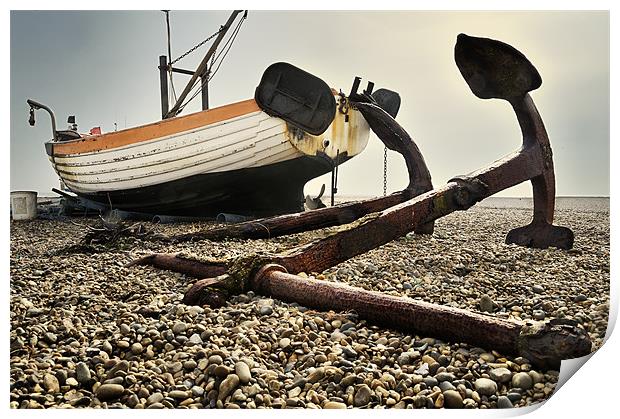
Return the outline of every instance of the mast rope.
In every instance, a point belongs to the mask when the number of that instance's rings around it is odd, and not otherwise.
[[[247,11],[242,17],[220,51],[216,56],[215,52],[212,57],[210,66],[205,71],[208,76],[208,82],[212,79],[219,69],[231,48],[237,36],[244,21],[247,17]],[[179,108],[178,113],[182,111],[186,105],[190,103],[201,91],[201,89],[197,89]],[[192,90],[199,86],[200,86],[197,79],[195,84],[192,88]],[[223,29],[223,25],[219,31],[210,37],[211,38],[219,33]],[[218,62],[214,72],[212,69],[217,61]],[[180,56],[175,62],[184,57]],[[203,41],[202,44],[207,41]],[[192,48],[196,50],[196,47]]]

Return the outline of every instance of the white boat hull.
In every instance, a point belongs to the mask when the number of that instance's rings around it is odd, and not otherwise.
[[[291,126],[281,119],[269,116],[248,101],[228,106],[245,106],[239,114],[204,125],[177,131],[170,127],[175,121],[163,120],[158,127],[152,124],[127,131],[51,144],[48,152],[53,167],[68,188],[79,195],[104,202],[112,196],[116,197],[116,206],[137,211],[139,203],[131,200],[142,190],[153,190],[152,195],[163,185],[174,185],[178,188],[191,183],[193,189],[209,184],[210,191],[201,191],[206,196],[221,196],[223,192],[208,179],[216,179],[226,184],[228,179],[221,177],[228,173],[244,182],[244,171],[259,177],[265,172],[278,177],[277,168],[288,162],[292,171],[297,166],[306,167],[307,175],[292,176],[284,171],[279,175],[296,180],[294,197],[301,203],[304,196],[299,196],[306,181],[329,171],[335,160],[340,164],[365,149],[369,135],[369,126],[358,111],[351,110],[346,120],[338,111],[330,127],[320,136],[312,136]],[[212,110],[178,118],[177,125],[187,126],[187,121],[180,118],[199,118]],[[255,186],[263,189],[275,187],[279,182],[264,179],[268,184]],[[172,131],[160,136],[156,129]],[[227,188],[234,187],[243,189],[243,185],[228,184]],[[281,188],[293,188],[284,184]],[[195,205],[187,202],[180,205]],[[246,178],[248,184],[254,183]]]

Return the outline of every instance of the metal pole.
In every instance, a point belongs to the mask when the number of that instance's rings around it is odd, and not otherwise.
[[[161,99],[162,119],[165,119],[169,109],[168,94],[167,64],[167,58],[164,54],[159,57],[160,83]]]
[[[208,81],[208,73],[205,72],[205,73],[201,75],[201,82],[202,104],[202,109],[205,110],[209,109],[209,102]]]
[[[231,15],[228,20],[222,28],[218,36],[198,67],[194,74],[177,100],[174,106],[170,110],[164,118],[167,118],[175,116],[183,102],[189,94],[197,79],[205,73],[209,60],[214,53],[238,14],[242,12],[242,10],[235,10]]]
[[[58,141],[56,126],[55,116],[52,110],[48,107],[47,106],[33,100],[29,99],[28,98],[27,103],[27,104],[36,110],[37,109],[42,109],[48,112],[49,116],[50,115],[54,141]]]

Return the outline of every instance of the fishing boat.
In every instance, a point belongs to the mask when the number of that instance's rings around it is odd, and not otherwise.
[[[212,217],[224,213],[255,217],[303,211],[304,207],[303,187],[309,180],[333,171],[339,165],[362,152],[368,143],[370,128],[360,112],[349,106],[347,96],[331,88],[321,79],[288,63],[276,63],[268,67],[254,93],[254,98],[182,116],[176,115],[178,105],[168,111],[167,96],[162,84],[162,120],[142,126],[100,134],[80,134],[73,130],[57,131],[52,110],[37,101],[28,100],[31,110],[31,124],[34,125],[34,109],[48,110],[52,119],[53,139],[44,144],[52,166],[68,190],[87,201],[110,208],[146,214]],[[206,71],[199,66],[192,78],[197,79]],[[352,92],[356,93],[360,82],[357,77]],[[372,82],[365,93],[372,94]],[[208,62],[209,53],[202,62]]]

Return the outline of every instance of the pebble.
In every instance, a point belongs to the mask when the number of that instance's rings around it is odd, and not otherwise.
[[[497,401],[497,407],[501,409],[508,408],[512,408],[514,407],[513,404],[509,398],[505,396],[500,396]]]
[[[435,377],[438,382],[448,381],[451,382],[455,380],[456,378],[454,374],[446,372],[442,372],[435,375]]]
[[[498,368],[497,368],[490,370],[489,375],[491,379],[499,383],[506,383],[510,381],[512,377],[512,373],[509,369],[502,367]]]
[[[481,395],[489,396],[495,394],[498,388],[496,383],[492,380],[485,378],[479,378],[474,383],[476,391]]]
[[[98,399],[102,401],[107,401],[119,398],[123,394],[125,390],[123,386],[119,384],[102,384],[97,390],[95,394]]]
[[[189,396],[188,392],[180,390],[173,390],[168,393],[168,396],[175,399],[179,399],[183,400],[189,397]]]
[[[143,346],[139,343],[135,343],[133,344],[132,344],[130,349],[133,354],[136,355],[140,354],[143,350]]]
[[[43,386],[47,391],[49,393],[58,393],[60,390],[60,385],[58,380],[54,375],[50,374],[45,374],[43,378]]]
[[[372,395],[372,391],[366,384],[362,385],[356,390],[354,398],[354,406],[359,407],[367,405],[370,401],[371,395]]]
[[[358,355],[358,353],[349,346],[347,346],[343,348],[343,352],[346,357],[351,358],[356,358]]]
[[[172,330],[172,332],[176,335],[184,333],[187,329],[187,325],[183,322],[177,322],[173,325]]]
[[[487,295],[485,294],[486,295],[482,295],[479,301],[479,306],[481,311],[486,312],[493,312],[494,306],[493,300]]]
[[[235,374],[231,374],[220,383],[219,389],[218,400],[224,400],[227,396],[231,394],[234,389],[238,386],[239,382],[239,377]]]
[[[158,403],[160,403],[164,400],[164,396],[162,393],[156,392],[158,393],[154,393],[149,396],[146,401],[147,406],[150,405]]]
[[[518,408],[549,399],[557,382],[557,373],[533,371],[529,361],[486,347],[487,352],[472,345],[378,327],[350,312],[326,312],[259,296],[250,291],[218,308],[185,306],[180,301],[189,283],[181,274],[143,266],[123,267],[127,262],[148,252],[181,252],[220,259],[260,251],[276,253],[331,231],[309,232],[271,240],[171,243],[120,238],[124,248],[100,251],[92,254],[70,253],[58,256],[53,253],[79,240],[85,229],[70,223],[34,220],[11,225],[10,407],[105,407],[99,393],[109,386],[120,386],[115,397],[105,401],[108,408],[175,408],[352,407],[368,398],[367,408],[478,408],[503,407],[507,400]],[[394,241],[319,273],[309,271],[307,276],[469,310],[479,311],[483,295],[491,300],[489,317],[543,320],[565,316],[587,325],[596,350],[601,345],[608,319],[609,257],[608,219],[598,213],[557,211],[558,224],[570,225],[579,236],[578,253],[523,248],[506,244],[496,225],[516,225],[527,214],[521,210],[476,207],[449,215],[437,222],[434,236],[413,236]],[[527,372],[533,385],[528,391],[513,386],[512,377]],[[488,377],[497,384],[494,392],[488,396],[476,381]],[[157,225],[159,232],[179,232],[180,226]],[[59,387],[45,383],[46,373],[56,377]],[[579,283],[558,278],[584,278]]]
[[[200,345],[203,343],[202,339],[199,334],[195,334],[192,334],[189,339],[188,342],[193,345]]]
[[[216,354],[214,355],[209,356],[208,360],[208,364],[219,365],[223,363],[223,360],[221,356]]]
[[[273,312],[273,311],[272,307],[267,305],[262,305],[264,306],[260,306],[258,310],[260,315],[264,316],[268,316],[272,314]]]
[[[454,390],[456,389],[452,383],[448,381],[444,381],[439,383],[439,387],[442,392],[444,392],[448,390]]]
[[[244,362],[240,361],[235,364],[235,372],[238,377],[241,384],[246,384],[250,382],[251,378],[251,374],[249,366]]]
[[[513,392],[509,392],[506,396],[512,403],[515,403],[521,400],[522,396],[520,393]]]
[[[106,340],[102,345],[102,350],[108,354],[109,355],[111,355],[113,350],[113,348],[109,341]]]
[[[345,409],[347,408],[346,404],[339,402],[327,401],[323,406],[324,409]]]
[[[402,354],[398,356],[397,361],[400,365],[409,365],[414,363],[420,356],[420,352],[418,351],[407,351],[402,353]]]
[[[291,342],[292,341],[288,338],[283,338],[279,341],[279,345],[282,350],[286,349],[290,346]]]
[[[536,371],[532,371],[534,370],[528,372],[528,373],[532,379],[532,382],[535,386],[535,384],[543,382],[544,379],[544,375]]]
[[[533,386],[533,381],[529,374],[525,372],[520,372],[515,374],[512,378],[512,387],[519,388],[523,390],[530,390]]]
[[[458,391],[452,390],[447,390],[443,392],[444,402],[444,407],[454,409],[459,409],[463,407],[463,400],[461,395]]]
[[[306,381],[313,384],[322,380],[325,375],[325,369],[321,367],[319,367],[309,374]],[[354,376],[348,376],[353,378],[351,379],[355,379],[355,377]],[[341,383],[342,385],[342,380]]]
[[[226,377],[232,372],[231,368],[225,365],[217,365],[214,370],[214,374],[219,377]]]

